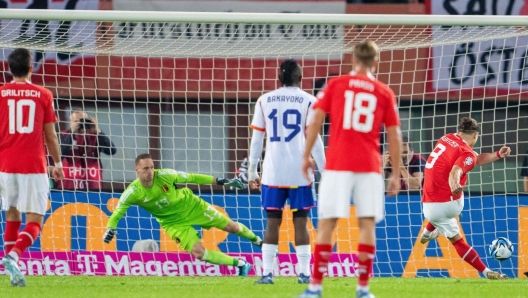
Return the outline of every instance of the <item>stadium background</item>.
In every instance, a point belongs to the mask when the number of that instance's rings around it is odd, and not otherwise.
[[[45,226],[41,240],[32,247],[32,251],[74,251],[109,250],[99,242],[104,217],[111,214],[113,198],[135,177],[130,165],[123,163],[148,149],[161,166],[192,172],[210,173],[216,176],[231,176],[247,153],[252,103],[265,91],[276,88],[276,60],[191,58],[173,59],[117,56],[59,55],[43,53],[32,80],[51,89],[56,96],[61,130],[66,128],[68,111],[74,108],[83,108],[98,119],[101,129],[109,134],[119,150],[117,155],[102,158],[104,170],[104,193],[53,192],[49,213],[45,218],[67,222],[72,228]],[[470,174],[470,199],[460,220],[469,241],[484,257],[486,246],[496,236],[506,236],[516,244],[518,251],[512,259],[502,264],[501,269],[509,275],[523,277],[521,264],[527,264],[522,256],[528,241],[520,232],[528,227],[526,204],[528,197],[520,194],[522,189],[519,173],[523,155],[528,149],[528,94],[522,91],[523,79],[517,91],[508,87],[486,88],[484,84],[470,88],[444,88],[432,85],[427,69],[432,62],[430,49],[409,49],[382,53],[379,79],[390,84],[398,97],[403,131],[408,132],[417,152],[427,155],[437,138],[454,128],[459,114],[468,113],[483,122],[483,131],[489,132],[482,136],[479,150],[484,152],[497,150],[503,143],[511,146],[513,156],[503,163],[493,164],[487,171]],[[416,237],[420,232],[422,220],[418,194],[411,192],[387,201],[387,220],[377,228],[378,246],[376,275],[403,276],[406,266],[426,267],[419,262],[424,258],[413,254]],[[432,12],[444,2],[432,0],[425,4],[378,5],[348,4],[342,1],[312,1],[309,6],[300,1],[273,1],[269,12],[386,13],[420,14]],[[224,193],[219,189],[193,188],[205,199],[220,207],[233,218],[241,221],[258,231],[262,231],[264,222],[257,194]],[[126,9],[160,10],[170,2],[177,3],[180,10],[223,11],[252,11],[262,3],[219,1],[204,8],[199,1],[154,1],[132,2],[123,0],[103,1],[78,1],[76,9]],[[148,238],[159,240],[163,251],[176,251],[177,247],[164,237],[155,221],[142,211],[131,210],[118,227],[127,231],[127,239],[118,240],[115,249],[127,251],[136,240]],[[351,56],[345,55],[324,61],[303,59],[303,90],[314,90],[315,82],[350,70]],[[252,247],[228,239],[217,247],[232,252],[252,252]],[[432,245],[426,252],[426,257],[440,256],[445,252]],[[419,273],[428,276],[446,275],[445,269],[439,268]],[[31,1],[13,0],[8,2],[8,7],[23,8]],[[0,67],[3,82],[10,80],[5,61]],[[67,1],[53,0],[49,8],[62,9]],[[454,10],[450,13],[475,14],[475,11]],[[293,251],[292,246],[282,246],[281,252]],[[173,139],[184,140],[175,148]],[[519,67],[519,78],[523,78],[523,67]],[[171,125],[187,128],[172,130]],[[95,35],[104,41],[101,31]],[[285,226],[283,232],[292,239]],[[492,10],[478,13],[491,14]],[[485,1],[488,8],[492,1]]]

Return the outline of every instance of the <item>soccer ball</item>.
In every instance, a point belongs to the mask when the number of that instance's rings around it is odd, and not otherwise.
[[[514,249],[513,245],[510,240],[504,237],[500,237],[492,241],[491,245],[489,247],[489,254],[496,260],[501,262],[502,261],[509,259],[514,251]]]

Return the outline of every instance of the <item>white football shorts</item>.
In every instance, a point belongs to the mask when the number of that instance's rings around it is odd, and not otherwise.
[[[439,231],[443,235],[448,238],[451,238],[460,233],[460,229],[457,222],[456,217],[459,216],[464,206],[464,195],[460,199],[446,202],[423,202],[423,211],[425,218],[435,226]]]
[[[374,217],[376,222],[378,222],[384,219],[385,211],[384,206],[385,202],[383,177],[380,173],[357,173],[346,171],[342,171],[324,170],[319,187],[318,212],[319,219],[336,218],[348,218],[350,215],[350,204],[353,203],[356,208],[356,217],[360,218],[365,217]]]
[[[7,211],[11,207],[16,207],[18,211],[26,213],[29,212],[44,215],[46,212],[49,193],[49,183],[47,174],[17,174],[0,172],[0,194],[2,198],[2,209]]]

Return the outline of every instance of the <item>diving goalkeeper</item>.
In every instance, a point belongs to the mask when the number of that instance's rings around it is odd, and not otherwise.
[[[232,266],[238,266],[240,276],[246,276],[251,268],[250,264],[243,260],[230,257],[219,251],[206,250],[200,241],[198,233],[193,226],[199,226],[206,229],[214,227],[249,240],[259,247],[263,244],[261,238],[257,236],[243,224],[234,222],[197,196],[188,188],[177,188],[175,184],[180,183],[209,184],[215,184],[240,188],[245,188],[239,180],[220,178],[214,179],[214,176],[181,172],[170,169],[154,169],[154,164],[152,158],[149,154],[139,154],[135,161],[138,179],[134,180],[122,194],[118,205],[109,219],[104,237],[104,242],[109,243],[117,233],[116,229],[118,222],[126,212],[131,205],[138,205],[154,216],[161,226],[173,240],[185,250],[198,259],[213,264]]]

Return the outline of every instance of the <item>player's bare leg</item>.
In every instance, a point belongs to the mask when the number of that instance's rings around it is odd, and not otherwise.
[[[375,245],[376,241],[375,232],[375,221],[374,217],[365,217],[361,218],[358,218],[359,235],[358,254],[358,284],[356,290],[356,298],[374,298],[369,289],[369,280],[375,254]]]
[[[192,246],[191,254],[196,258],[207,262],[213,264],[231,266],[235,266],[239,268],[239,276],[247,276],[247,275],[251,268],[250,264],[243,260],[234,258],[227,255],[219,251],[209,250],[204,248],[201,242],[197,242]]]
[[[293,212],[293,221],[295,233],[295,237],[296,253],[298,261],[299,271],[298,283],[303,284],[308,284],[310,281],[310,264],[311,254],[310,239],[309,232],[307,227],[308,215],[309,210],[301,210],[299,211]]]
[[[282,222],[282,210],[266,210],[267,217],[267,221],[266,228],[264,235],[264,239],[262,247],[263,263],[263,273],[261,278],[254,283],[256,284],[274,284],[273,275],[273,268],[277,258],[278,245],[279,237],[280,226]]]
[[[462,259],[484,275],[486,278],[491,279],[503,280],[509,278],[504,274],[499,273],[501,272],[495,272],[491,270],[485,266],[477,252],[470,246],[465,242],[460,233],[459,233],[453,237],[448,238],[455,248],[457,252]]]
[[[428,222],[428,223],[421,236],[420,241],[423,244],[435,239],[438,238],[438,237],[440,233],[439,232],[431,222]]]
[[[318,225],[318,232],[314,254],[314,261],[312,273],[312,278],[308,289],[296,298],[313,298],[322,297],[322,283],[324,274],[327,272],[328,263],[332,253],[333,241],[332,237],[337,224],[338,218],[328,218],[319,220]]]

